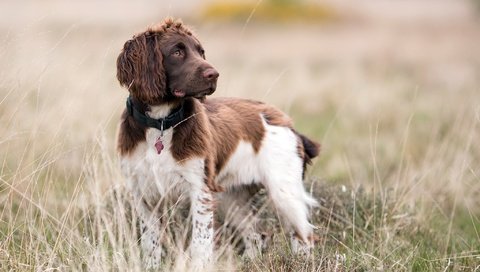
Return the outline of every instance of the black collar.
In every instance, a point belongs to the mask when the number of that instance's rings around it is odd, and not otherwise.
[[[128,113],[139,123],[144,126],[158,129],[162,131],[166,130],[178,124],[184,120],[184,110],[183,103],[178,107],[172,111],[169,115],[164,118],[154,119],[142,113],[135,107],[130,95],[127,99],[126,105]]]

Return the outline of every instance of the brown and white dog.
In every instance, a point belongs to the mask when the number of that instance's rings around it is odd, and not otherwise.
[[[312,246],[313,227],[308,220],[309,206],[316,205],[316,201],[306,192],[302,182],[306,166],[318,153],[319,145],[294,130],[291,119],[276,108],[260,102],[235,98],[204,98],[214,92],[219,74],[205,59],[204,51],[201,44],[181,22],[167,18],[163,23],[149,28],[126,42],[117,60],[117,77],[121,85],[128,88],[130,95],[127,102],[127,108],[122,115],[118,139],[118,148],[121,159],[121,167],[133,195],[142,230],[141,242],[146,267],[158,267],[162,253],[159,215],[154,210],[161,198],[168,195],[173,196],[187,195],[191,201],[192,238],[189,250],[194,263],[204,264],[212,259],[214,243],[214,199],[219,207],[219,212],[227,212],[236,208],[237,215],[229,223],[241,230],[246,249],[245,254],[254,256],[262,240],[254,227],[254,223],[247,224],[243,222],[251,213],[247,204],[251,195],[247,188],[256,185],[266,188],[268,195],[279,214],[292,230],[292,248],[294,252],[309,251]]]

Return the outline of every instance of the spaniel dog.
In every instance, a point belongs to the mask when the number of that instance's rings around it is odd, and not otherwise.
[[[167,18],[163,23],[149,28],[126,42],[117,60],[117,77],[121,85],[129,90],[127,106],[121,118],[118,140],[122,174],[127,178],[128,187],[134,197],[135,208],[140,222],[141,242],[145,265],[149,267],[159,267],[162,254],[160,216],[155,210],[159,201],[166,196],[178,197],[184,195],[189,196],[192,227],[189,251],[193,264],[203,266],[212,260],[214,247],[214,212],[228,212],[234,210],[236,214],[229,223],[239,229],[245,246],[245,254],[252,257],[258,252],[262,239],[252,222],[244,222],[251,214],[248,203],[252,193],[248,188],[254,185],[265,188],[271,201],[281,218],[291,229],[292,251],[297,252],[309,252],[313,245],[313,227],[308,221],[309,207],[318,204],[305,190],[302,182],[306,166],[318,154],[319,145],[293,129],[291,118],[274,107],[257,101],[235,98],[205,98],[214,92],[219,74],[213,66],[206,61],[203,46],[190,30],[179,21]]]

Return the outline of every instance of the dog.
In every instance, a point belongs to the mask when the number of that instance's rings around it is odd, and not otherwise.
[[[230,223],[241,231],[246,256],[255,256],[262,242],[254,223],[245,224],[244,220],[252,214],[247,204],[251,196],[249,188],[253,185],[265,188],[271,201],[281,217],[291,228],[291,243],[293,252],[308,252],[313,246],[313,227],[308,220],[309,208],[318,204],[316,200],[304,190],[303,181],[306,167],[319,152],[319,144],[294,130],[291,118],[274,107],[257,101],[235,98],[205,98],[215,92],[219,72],[205,60],[205,52],[200,42],[181,21],[169,18],[126,41],[117,59],[117,78],[120,84],[129,90],[126,108],[121,117],[117,146],[120,156],[121,169],[133,197],[140,224],[143,256],[146,268],[154,268],[160,265],[162,253],[160,219],[154,208],[163,196],[189,196],[192,227],[189,251],[193,264],[203,266],[212,261],[214,248],[214,211],[225,212],[236,210],[236,214]]]

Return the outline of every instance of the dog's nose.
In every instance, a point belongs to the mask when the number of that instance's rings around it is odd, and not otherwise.
[[[219,77],[219,73],[213,68],[207,68],[203,73],[203,77],[208,80],[214,80],[218,78]]]

